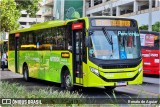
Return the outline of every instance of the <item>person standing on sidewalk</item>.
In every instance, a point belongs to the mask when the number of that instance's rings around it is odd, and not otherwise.
[[[6,59],[7,61],[7,56],[5,52],[3,54],[2,52],[1,64],[2,71],[4,71],[5,63]]]

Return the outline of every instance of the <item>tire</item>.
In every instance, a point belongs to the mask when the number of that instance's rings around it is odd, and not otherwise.
[[[26,64],[23,68],[23,79],[28,82],[30,80],[29,76],[29,72],[28,67]]]
[[[68,70],[66,70],[63,75],[63,83],[62,81],[64,89],[69,90],[67,91],[72,91],[73,90],[73,86],[71,76]]]
[[[109,91],[107,92],[112,91],[117,87],[111,86],[104,86],[106,91]]]

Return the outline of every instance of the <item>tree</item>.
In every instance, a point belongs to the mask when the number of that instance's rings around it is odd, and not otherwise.
[[[17,29],[19,27],[19,23],[17,23],[18,18],[19,20],[20,14],[20,13],[16,6],[16,4],[14,0],[1,0],[0,3],[0,15],[1,13],[0,17],[0,21],[1,27],[0,32],[6,32]]]
[[[148,25],[142,25],[144,26],[140,26],[139,29],[142,30],[148,30]]]
[[[156,22],[153,26],[152,24],[152,30],[158,32],[160,32],[160,22]]]
[[[39,9],[38,6],[39,8],[38,4],[39,6],[39,0],[15,0],[16,4],[17,2],[17,9],[18,7],[19,11],[26,10],[26,12],[32,16],[36,16],[36,14]]]
[[[160,32],[160,22],[156,22],[156,23],[152,25],[152,31]],[[140,26],[139,29],[142,30],[148,30],[148,25],[142,25],[144,26]]]

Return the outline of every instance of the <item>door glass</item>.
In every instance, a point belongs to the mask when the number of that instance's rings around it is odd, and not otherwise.
[[[75,44],[76,58],[75,64],[76,66],[76,72],[77,72],[79,73],[77,74],[81,74],[82,68],[82,31],[77,31],[75,34]],[[77,77],[78,76],[80,75],[77,75]]]

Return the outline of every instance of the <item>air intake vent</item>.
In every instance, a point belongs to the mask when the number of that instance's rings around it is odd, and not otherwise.
[[[130,65],[126,64],[121,65],[123,64],[113,65],[106,65],[102,64],[98,66],[104,69],[113,69],[126,68],[133,68],[139,65],[138,64],[134,64]]]

